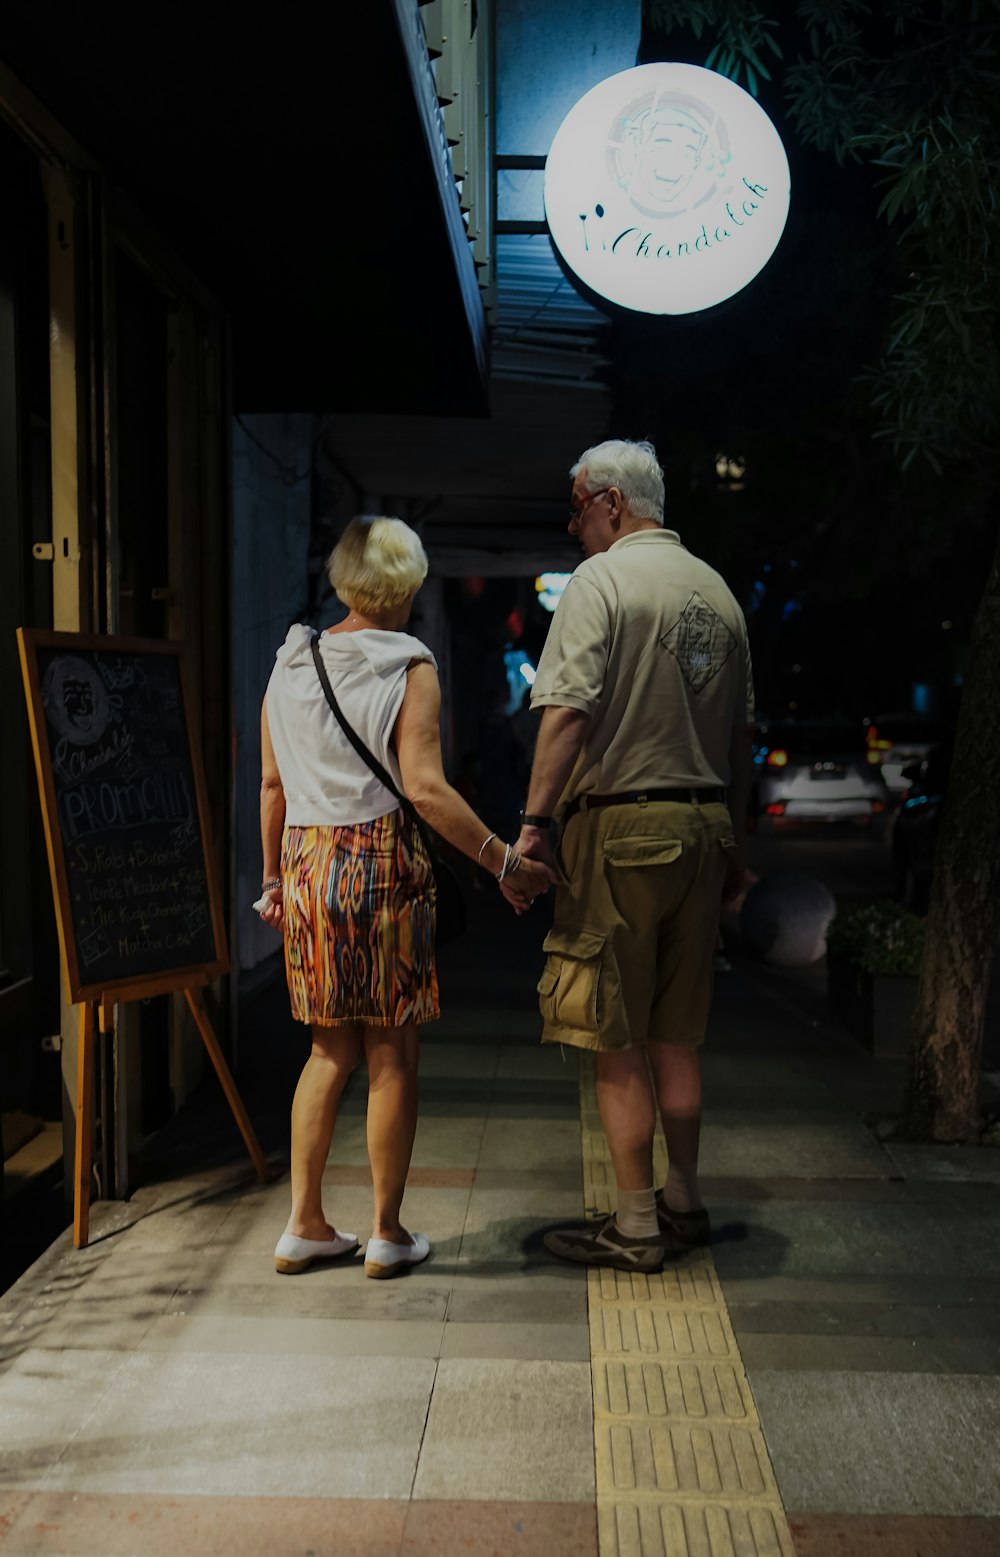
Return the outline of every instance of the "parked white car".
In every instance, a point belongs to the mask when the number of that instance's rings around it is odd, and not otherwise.
[[[799,825],[824,826],[841,822],[871,828],[889,813],[891,803],[878,756],[870,756],[862,726],[849,721],[773,721],[759,725],[755,753],[754,811],[760,827],[779,829]]]

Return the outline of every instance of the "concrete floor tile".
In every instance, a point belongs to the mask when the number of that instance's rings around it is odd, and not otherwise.
[[[474,1178],[474,1188],[481,1190],[499,1190],[509,1192],[516,1196],[524,1192],[536,1190],[542,1181],[547,1192],[553,1191],[577,1196],[578,1200],[582,1192],[583,1180],[581,1163],[577,1162],[573,1167],[566,1169],[546,1169],[541,1176],[538,1170],[512,1167],[504,1168],[481,1167],[476,1170]]]
[[[413,1165],[427,1167],[475,1167],[478,1161],[485,1120],[477,1114],[451,1116],[444,1114],[430,1114],[423,1109],[419,1114],[412,1158]],[[368,1163],[364,1116],[340,1116],[335,1130],[329,1160],[331,1164],[354,1165]]]
[[[100,1405],[103,1396],[114,1386],[128,1359],[119,1352],[91,1350],[66,1350],[55,1352],[28,1348],[0,1375],[0,1440],[4,1447],[0,1462],[0,1489],[38,1489],[52,1471],[69,1444]]]
[[[426,1322],[443,1321],[448,1307],[451,1275],[432,1273],[429,1263],[391,1281],[366,1280],[361,1262],[356,1260],[350,1272],[316,1269],[291,1277],[272,1273],[266,1282],[242,1285],[235,1281],[223,1283],[211,1277],[180,1287],[167,1306],[167,1314],[182,1317],[211,1315],[288,1318],[381,1319],[400,1318]]]
[[[708,1176],[836,1178],[841,1177],[886,1178],[897,1171],[881,1146],[856,1118],[846,1114],[832,1118],[800,1113],[792,1117],[748,1118],[746,1110],[728,1113],[708,1104],[702,1136],[700,1171]]]
[[[596,1506],[592,1503],[426,1501],[412,1503],[407,1517],[400,1557],[433,1557],[461,1553],[463,1557],[505,1557],[515,1551],[519,1557],[598,1557]]]
[[[745,1301],[731,1295],[729,1305],[730,1320],[741,1341],[753,1335],[782,1335],[823,1338],[882,1337],[915,1340],[994,1342],[1000,1344],[1000,1311],[995,1304],[973,1304],[966,1298],[950,1305],[909,1302],[855,1302],[832,1288],[821,1298],[810,1301]],[[914,1285],[912,1296],[922,1296]]]
[[[458,1041],[443,1041],[421,1045],[419,1064],[419,1074],[421,1081],[432,1078],[461,1079],[494,1079],[500,1054],[500,1044],[494,1043],[471,1044]]]
[[[883,1335],[756,1334],[736,1331],[744,1364],[748,1370],[767,1369],[836,1372],[852,1370],[862,1373],[993,1375],[1000,1373],[1000,1340],[958,1334],[950,1337]]]
[[[149,1326],[136,1349],[148,1352],[202,1352],[220,1355],[236,1353],[277,1356],[420,1357],[433,1359],[441,1355],[444,1321],[392,1319],[291,1318],[272,1316],[249,1318],[217,1315],[175,1316],[160,1317]]]
[[[568,1171],[579,1170],[581,1159],[581,1138],[578,1120],[533,1120],[496,1118],[487,1120],[478,1165],[478,1169],[497,1169],[506,1168]]]
[[[927,1180],[947,1182],[972,1182],[1000,1184],[1000,1151],[995,1147],[975,1146],[909,1144],[889,1141],[885,1143],[885,1150],[899,1171],[909,1180]]]
[[[830,1515],[789,1513],[788,1520],[795,1544],[797,1557],[995,1557],[1000,1550],[1000,1520],[970,1517]]]
[[[440,1356],[450,1358],[513,1359],[590,1362],[590,1343],[589,1328],[585,1322],[569,1323],[463,1322],[450,1319],[444,1328]]]
[[[414,1489],[415,1499],[445,1499],[459,1497],[472,1487],[486,1500],[590,1501],[595,1497],[590,1367],[586,1363],[447,1359],[439,1364]]]
[[[728,1281],[769,1276],[796,1277],[877,1278],[906,1276],[924,1279],[954,1275],[956,1252],[945,1245],[941,1230],[921,1207],[910,1204],[787,1202],[773,1201],[744,1208],[721,1204],[713,1205],[713,1256],[724,1289]]]
[[[276,1497],[44,1492],[31,1496],[5,1537],[0,1533],[0,1553],[17,1553],[19,1557],[169,1557],[221,1557],[237,1552],[242,1557],[299,1557],[308,1552],[314,1557],[398,1557],[409,1504],[403,1500]]]
[[[327,1497],[405,1498],[410,1491],[436,1365],[431,1359],[267,1356],[141,1353],[120,1370],[46,1479],[46,1488],[54,1491],[194,1493],[230,1496],[312,1496],[320,1486]]]
[[[545,1045],[536,1042],[530,1045],[511,1043],[503,1045],[500,1050],[496,1075],[498,1080],[526,1079],[535,1080],[547,1079],[562,1082],[578,1082],[579,1063],[577,1051],[569,1046]]]
[[[506,1265],[513,1271],[530,1264],[553,1264],[541,1241],[543,1232],[560,1223],[579,1221],[582,1205],[582,1185],[575,1191],[545,1188],[544,1174],[540,1169],[537,1189],[515,1191],[472,1188],[460,1253],[462,1264]]]
[[[785,1507],[802,1512],[885,1514],[974,1515],[992,1517],[1000,1516],[1000,1480],[996,1466],[996,1445],[1000,1429],[1000,1380],[980,1377],[771,1371],[750,1368],[750,1380]]]
[[[509,1278],[504,1278],[502,1284],[489,1291],[481,1285],[457,1287],[452,1291],[448,1307],[448,1322],[477,1324],[552,1325],[566,1324],[575,1326],[587,1320],[587,1290],[585,1281],[575,1287],[538,1283],[512,1289]]]

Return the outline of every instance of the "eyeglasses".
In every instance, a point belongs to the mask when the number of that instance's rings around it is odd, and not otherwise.
[[[592,503],[600,497],[607,494],[611,489],[606,488],[587,495],[585,501],[578,507],[570,505],[569,512],[569,518],[570,522],[579,521],[583,514]]]

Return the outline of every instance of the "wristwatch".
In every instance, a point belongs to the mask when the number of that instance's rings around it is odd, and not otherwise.
[[[549,816],[529,814],[522,809],[519,814],[522,825],[530,827],[545,829],[550,825],[552,818]]]

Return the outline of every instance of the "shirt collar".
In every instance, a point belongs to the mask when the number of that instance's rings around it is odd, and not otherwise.
[[[668,529],[659,527],[655,529],[644,529],[619,538],[612,546],[610,550],[632,545],[653,543],[658,544],[665,542],[676,545],[682,545],[678,532]]]

